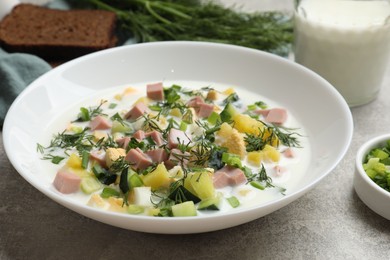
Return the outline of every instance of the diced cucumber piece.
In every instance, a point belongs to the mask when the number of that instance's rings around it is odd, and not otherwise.
[[[178,185],[169,195],[168,198],[174,201],[179,197],[180,197],[181,201],[193,201],[195,204],[201,201],[197,196],[192,193],[182,185]]]
[[[234,196],[227,198],[227,200],[232,207],[235,208],[239,206],[240,204],[239,200]]]
[[[217,197],[207,199],[200,201],[199,205],[198,206],[198,210],[219,210],[220,208],[221,197],[219,196],[215,196]]]
[[[222,122],[228,122],[232,120],[232,118],[237,112],[234,106],[229,102],[230,103],[227,103],[223,110],[220,114],[220,119],[221,117]]]
[[[130,189],[132,189],[136,187],[139,187],[144,186],[143,182],[141,178],[138,174],[134,172],[135,173],[129,173],[131,174],[128,181],[129,183]]]
[[[113,133],[119,133],[117,132],[124,133],[128,133],[133,131],[132,126],[127,123],[123,121],[124,122],[120,122],[115,120],[112,122],[112,126],[111,131]]]
[[[194,201],[189,201],[185,202],[178,204],[172,206],[172,213],[174,217],[180,217],[195,216],[197,215],[196,208],[193,202]]]
[[[211,125],[215,125],[216,124],[218,120],[222,120],[220,119],[220,115],[214,111],[213,111],[209,117],[208,116],[207,120]]]
[[[139,214],[144,213],[145,210],[143,206],[138,205],[134,205],[132,204],[128,206],[127,211],[130,214]]]
[[[103,198],[115,197],[119,197],[120,193],[120,192],[115,189],[109,187],[105,187],[102,191],[103,192],[99,195]]]
[[[83,192],[87,194],[90,194],[100,189],[101,188],[101,184],[96,178],[92,177],[85,177],[81,179],[80,187]]]

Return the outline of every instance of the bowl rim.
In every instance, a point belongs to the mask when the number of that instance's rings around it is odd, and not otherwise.
[[[370,188],[383,195],[384,196],[388,197],[390,200],[390,192],[389,192],[382,188],[373,181],[366,173],[363,167],[363,162],[364,158],[370,150],[383,144],[386,140],[390,140],[390,133],[388,134],[383,134],[372,138],[367,141],[362,145],[360,147],[358,150],[356,157],[355,163],[356,163],[357,174],[359,174],[365,182]]]

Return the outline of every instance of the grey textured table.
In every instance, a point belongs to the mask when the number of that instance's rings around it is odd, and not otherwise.
[[[355,129],[351,146],[343,160],[318,186],[296,201],[271,214],[246,224],[221,231],[191,235],[159,235],[135,232],[117,228],[88,219],[73,212],[48,199],[19,176],[6,157],[1,136],[0,145],[0,259],[390,259],[390,222],[374,213],[362,203],[355,193],[352,185],[355,155],[359,146],[371,137],[390,131],[390,117],[386,115],[390,109],[390,70],[389,68],[380,97],[370,104],[352,109]],[[272,8],[272,1],[246,1],[248,10]],[[281,10],[287,10],[292,7],[290,1],[279,0],[277,6]],[[234,2],[226,0],[227,4]]]

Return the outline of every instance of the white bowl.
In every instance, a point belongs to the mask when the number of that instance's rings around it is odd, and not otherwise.
[[[371,209],[378,214],[387,219],[390,220],[390,193],[379,186],[372,180],[369,177],[366,173],[363,168],[363,162],[365,157],[369,152],[371,150],[376,147],[380,147],[385,145],[386,141],[390,139],[390,134],[385,134],[371,139],[365,143],[361,146],[357,153],[354,180],[354,187],[356,192],[361,200]]]
[[[280,209],[303,195],[320,182],[342,159],[350,144],[353,130],[352,116],[350,110],[342,96],[325,80],[313,72],[286,59],[267,53],[247,48],[221,44],[190,42],[160,42],[158,43],[139,44],[110,49],[85,56],[55,68],[32,83],[15,101],[8,112],[3,127],[3,135],[5,151],[16,170],[30,183],[48,197],[74,211],[96,220],[116,226],[133,230],[158,233],[193,233],[217,230],[234,226],[253,220]],[[36,150],[36,143],[47,138],[48,128],[58,116],[79,104],[87,97],[118,86],[157,81],[169,81],[200,81],[240,87],[276,102],[289,110],[306,131],[311,153],[307,169],[302,174],[302,179],[283,197],[246,208],[237,208],[228,213],[193,217],[161,218],[121,214],[94,209],[56,192]]]

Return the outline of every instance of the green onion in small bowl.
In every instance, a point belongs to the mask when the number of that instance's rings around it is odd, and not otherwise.
[[[390,220],[390,134],[386,134],[374,138],[368,141],[361,146],[357,153],[356,160],[354,180],[354,188],[360,199],[372,210],[385,218]]]

